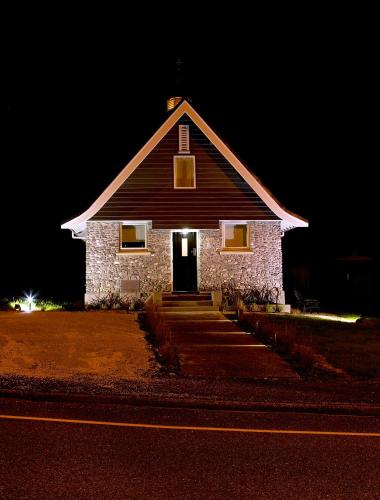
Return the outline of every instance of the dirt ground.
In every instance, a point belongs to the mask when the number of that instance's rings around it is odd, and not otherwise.
[[[100,312],[34,312],[30,313],[0,312],[0,375],[12,375],[38,377],[71,378],[77,376],[98,376],[134,380],[144,380],[154,367],[153,354],[144,338],[144,332],[140,329],[135,314],[128,314],[120,312],[104,311]]]

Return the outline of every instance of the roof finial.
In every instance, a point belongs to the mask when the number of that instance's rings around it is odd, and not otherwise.
[[[183,79],[183,70],[184,62],[181,58],[177,58],[176,63],[176,84],[177,86],[181,84]]]
[[[183,58],[179,57],[176,60],[176,71],[174,91],[171,96],[167,100],[167,111],[171,111],[173,109],[181,102],[184,97],[189,98],[186,94],[185,87],[185,81],[184,62]]]

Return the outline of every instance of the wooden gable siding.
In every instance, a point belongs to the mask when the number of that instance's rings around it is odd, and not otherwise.
[[[215,229],[219,227],[219,220],[280,220],[258,196],[240,175],[219,152],[188,116],[184,115],[122,185],[91,219],[99,221],[126,220],[152,220],[153,229],[180,229],[185,227],[191,229]],[[196,189],[173,189],[173,156],[178,154],[178,124],[187,124],[190,128],[190,154],[195,155],[196,169]]]

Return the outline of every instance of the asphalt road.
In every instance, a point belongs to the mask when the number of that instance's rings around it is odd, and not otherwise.
[[[380,498],[380,417],[315,415],[290,413],[248,412],[133,407],[122,405],[27,402],[0,398],[0,498],[69,499],[141,499],[201,498],[248,499]],[[12,417],[29,417],[23,421]],[[123,425],[109,425],[109,421]]]

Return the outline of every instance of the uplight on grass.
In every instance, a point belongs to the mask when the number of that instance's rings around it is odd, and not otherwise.
[[[31,291],[28,293],[24,293],[24,296],[15,300],[10,302],[10,306],[14,309],[17,308],[14,306],[18,305],[19,306],[21,311],[24,312],[28,312],[28,313],[39,309],[36,305],[36,295]]]
[[[304,316],[317,319],[334,321],[351,323],[355,323],[358,318],[359,320],[360,316],[359,315],[355,315],[351,314],[340,315],[325,313],[321,314],[315,313],[311,314],[304,314]]]
[[[23,312],[44,311],[54,311],[63,309],[63,305],[56,303],[52,300],[36,300],[36,296],[32,294],[26,294],[25,296],[17,299],[15,299],[9,302],[10,306],[14,309],[16,309],[16,305],[20,306],[20,310]]]
[[[31,293],[30,293],[26,295],[26,300],[28,308],[27,307],[27,312],[32,312],[32,311],[35,307],[35,296]]]
[[[33,311],[40,310],[36,305],[36,303],[32,300],[26,298],[18,300],[12,301],[8,304],[14,309],[17,308],[14,306],[18,305],[20,306],[20,310],[23,312],[28,312],[28,313]]]

